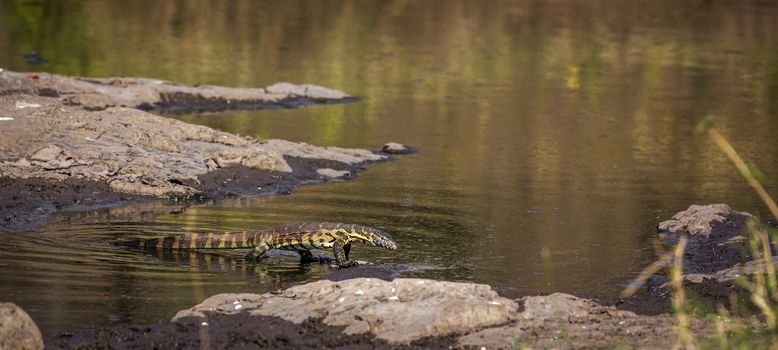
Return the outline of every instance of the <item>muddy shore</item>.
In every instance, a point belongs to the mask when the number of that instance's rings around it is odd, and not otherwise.
[[[339,271],[337,278],[309,283],[265,294],[217,294],[187,310],[182,310],[168,323],[107,327],[62,333],[44,339],[48,348],[59,349],[87,349],[106,348],[129,349],[150,347],[185,349],[207,346],[212,349],[273,348],[399,349],[510,349],[524,344],[533,348],[628,348],[665,349],[673,346],[676,318],[670,312],[670,293],[663,277],[658,275],[635,296],[624,298],[583,298],[561,293],[542,296],[529,296],[513,300],[502,297],[485,285],[386,276],[382,279],[367,277],[359,270],[371,267],[360,267]],[[742,252],[748,228],[756,219],[750,214],[736,211],[723,204],[693,206],[658,225],[658,236],[670,246],[680,234],[689,236],[690,243],[685,258],[685,287],[693,292],[690,296],[698,307],[711,309],[728,302],[730,292],[738,293],[732,275],[753,275],[755,261],[732,252]],[[717,336],[716,325],[701,314],[690,319],[691,330],[700,340]],[[740,315],[745,324],[759,324],[753,314]]]
[[[185,123],[153,114],[146,111],[191,111],[277,107],[289,108],[311,104],[352,102],[356,98],[342,92],[318,86],[280,83],[264,88],[248,89],[211,86],[186,86],[164,81],[138,78],[76,78],[40,73],[22,73],[0,70],[0,184],[4,185],[0,195],[0,230],[11,231],[33,229],[45,221],[49,214],[59,211],[91,209],[153,198],[185,200],[264,194],[287,194],[303,183],[348,179],[354,176],[362,164],[390,159],[390,154],[366,150],[316,146],[279,140],[258,140]]]
[[[135,78],[90,79],[0,71],[0,209],[0,231],[30,230],[44,222],[50,213],[114,206],[157,198],[182,201],[262,194],[286,194],[305,183],[347,179],[358,173],[361,164],[386,160],[392,155],[415,152],[393,145],[384,153],[365,150],[315,146],[279,140],[257,140],[160,117],[147,111],[207,110],[268,107],[289,108],[308,104],[350,102],[355,98],[341,92],[311,85],[278,84],[262,89],[240,89],[206,86],[184,86],[169,82]],[[626,298],[581,298],[561,293],[508,300],[484,285],[401,278],[391,275],[378,275],[368,268],[354,268],[333,273],[332,278],[266,294],[222,294],[214,296],[160,324],[114,326],[60,333],[44,339],[47,348],[82,349],[209,348],[213,349],[252,348],[513,348],[517,343],[544,348],[608,348],[619,346],[662,349],[672,346],[675,318],[669,314],[669,291],[664,276],[652,277],[637,296]],[[659,225],[660,239],[670,247],[680,234],[690,237],[685,263],[685,286],[694,292],[698,302],[710,306],[727,305],[731,293],[738,293],[733,276],[753,274],[760,263],[743,254],[747,227],[756,218],[720,205],[693,206]],[[704,337],[716,334],[712,324],[696,317],[690,325],[694,333]]]

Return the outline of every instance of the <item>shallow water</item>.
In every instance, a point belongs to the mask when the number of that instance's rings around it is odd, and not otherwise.
[[[695,123],[710,113],[718,116],[717,127],[742,154],[763,172],[769,192],[778,194],[778,5],[766,1],[634,2],[610,1],[440,2],[290,1],[280,2],[24,1],[0,3],[0,68],[96,76],[145,76],[182,82],[236,86],[265,86],[277,81],[304,82],[333,87],[363,98],[359,103],[291,109],[173,116],[185,121],[258,138],[279,138],[316,144],[376,149],[389,140],[417,146],[422,152],[386,163],[370,165],[355,180],[303,187],[291,195],[199,203],[185,206],[161,202],[58,217],[40,231],[5,234],[0,260],[0,299],[16,302],[27,309],[46,334],[104,323],[166,321],[176,312],[218,292],[263,292],[329,276],[334,271],[326,265],[299,266],[293,257],[275,257],[251,269],[228,255],[152,256],[116,249],[110,243],[122,237],[186,231],[263,229],[280,223],[310,220],[342,221],[384,228],[396,237],[401,250],[390,252],[358,245],[352,252],[353,258],[400,265],[401,275],[487,283],[508,297],[558,291],[587,295],[613,295],[652,258],[656,224],[693,203],[723,202],[764,217],[767,211],[710,139],[692,133]],[[22,54],[36,50],[50,60],[45,66],[28,66]]]

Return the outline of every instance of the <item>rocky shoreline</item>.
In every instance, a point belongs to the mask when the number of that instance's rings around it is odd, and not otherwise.
[[[582,298],[562,293],[540,296],[529,296],[513,300],[502,297],[486,285],[407,278],[355,278],[336,281],[317,281],[266,294],[218,294],[187,310],[182,310],[167,323],[108,327],[64,333],[46,338],[47,347],[57,349],[79,349],[108,348],[127,349],[154,346],[162,348],[200,348],[204,346],[214,349],[245,348],[306,348],[391,349],[510,349],[523,345],[535,348],[610,348],[621,346],[629,348],[664,349],[673,346],[676,319],[669,309],[669,291],[659,275],[637,296],[626,298]],[[721,290],[735,291],[733,275],[754,273],[754,261],[742,264],[742,258],[729,253],[742,250],[749,223],[755,218],[747,213],[736,211],[721,203],[707,206],[692,206],[659,225],[659,235],[670,245],[678,234],[686,234],[691,242],[686,255],[685,286],[696,292],[699,303],[725,304],[729,293],[722,295]],[[690,330],[702,339],[717,335],[715,324],[701,317],[692,317]],[[716,289],[699,287],[716,284]]]
[[[35,229],[53,212],[90,209],[152,199],[191,200],[248,195],[289,193],[301,184],[351,178],[364,163],[388,160],[395,154],[413,153],[416,149],[388,143],[382,152],[310,145],[279,140],[255,140],[150,114],[147,110],[176,111],[272,107],[285,108],[314,103],[350,102],[356,99],[344,93],[312,85],[277,84],[263,89],[243,89],[206,86],[185,86],[163,81],[134,78],[90,79],[43,74],[0,71],[0,186],[0,231]],[[218,294],[160,324],[115,326],[61,333],[44,339],[26,312],[10,303],[0,304],[0,347],[72,349],[195,348],[442,348],[513,348],[520,344],[544,348],[609,348],[619,346],[662,349],[672,346],[676,318],[668,313],[670,292],[664,276],[651,277],[639,296],[628,298],[582,298],[562,293],[511,300],[500,296],[487,285],[384,276],[387,280],[365,277],[318,281],[267,294]],[[684,285],[695,292],[701,303],[726,306],[731,293],[741,292],[734,283],[737,276],[758,273],[760,261],[749,261],[746,232],[755,217],[720,204],[692,207],[658,225],[661,240],[670,247],[681,234],[690,238],[685,257]],[[714,325],[700,318],[692,318],[691,330],[702,337],[717,334]],[[364,275],[358,267],[344,273],[349,277]]]
[[[31,229],[41,224],[50,213],[63,210],[81,210],[152,198],[187,199],[219,198],[242,195],[289,193],[300,184],[350,178],[359,170],[362,164],[390,159],[391,154],[366,150],[316,146],[279,140],[256,140],[151,114],[145,110],[204,110],[269,107],[290,107],[316,103],[350,102],[356,98],[342,92],[312,85],[277,84],[261,89],[247,89],[210,86],[185,86],[163,81],[137,78],[119,78],[101,79],[67,77],[49,74],[0,71],[0,183],[8,185],[0,195],[0,230],[9,231]]]

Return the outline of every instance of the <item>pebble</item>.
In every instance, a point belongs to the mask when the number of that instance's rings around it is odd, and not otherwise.
[[[390,142],[385,144],[382,148],[381,152],[389,154],[398,155],[411,154],[417,152],[416,148],[404,145],[399,143],[394,142]]]
[[[329,168],[320,168],[318,169],[317,170],[317,174],[327,177],[332,178],[336,178],[348,176],[351,174],[348,170],[337,170]]]
[[[15,104],[16,109],[35,108],[41,107],[41,105],[36,103],[30,103],[22,101],[17,101]]]

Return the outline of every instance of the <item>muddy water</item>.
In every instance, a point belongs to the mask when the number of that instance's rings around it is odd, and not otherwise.
[[[326,265],[299,266],[293,257],[275,257],[255,267],[244,266],[231,255],[154,256],[119,250],[109,244],[123,237],[185,231],[258,229],[292,221],[319,220],[351,222],[384,228],[394,234],[401,247],[396,253],[356,246],[353,257],[387,264],[388,274],[488,283],[508,297],[559,290],[584,295],[613,295],[653,257],[652,244],[656,224],[692,203],[726,202],[739,209],[766,216],[767,212],[709,139],[692,134],[694,124],[710,113],[718,116],[717,128],[764,174],[767,191],[778,194],[778,5],[768,1],[668,1],[384,2],[347,1],[223,2],[26,1],[0,3],[0,67],[94,76],[145,76],[184,82],[261,87],[277,81],[308,82],[337,88],[364,98],[359,103],[298,109],[173,116],[185,121],[261,138],[279,138],[324,145],[375,148],[391,140],[418,146],[422,152],[389,163],[370,165],[356,180],[304,187],[292,195],[209,202],[183,206],[172,203],[156,203],[58,217],[40,231],[5,234],[0,259],[0,298],[23,305],[47,333],[105,323],[158,321],[217,292],[261,292],[330,276],[335,272]],[[43,66],[28,66],[22,55],[35,50],[50,60]]]

